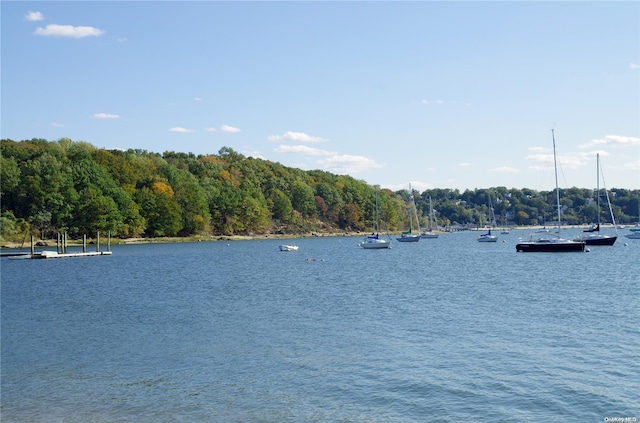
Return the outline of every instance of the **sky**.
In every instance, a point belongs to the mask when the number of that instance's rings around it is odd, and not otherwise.
[[[1,138],[17,141],[41,138],[53,141],[63,138],[87,142],[98,148],[216,154],[223,148],[305,170],[319,169],[394,190],[444,188],[464,190],[497,187],[554,190],[552,129],[555,136],[559,187],[596,188],[597,180],[596,155],[601,161],[600,187],[640,189],[640,2],[518,1],[404,1],[281,1],[277,2],[159,1],[1,1]]]

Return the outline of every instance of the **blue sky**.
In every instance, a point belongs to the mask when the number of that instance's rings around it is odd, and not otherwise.
[[[225,145],[246,156],[258,157],[306,170],[322,169],[393,189],[457,188],[461,190],[497,186],[546,190],[554,188],[551,128],[555,128],[561,187],[591,188],[596,186],[596,156],[599,152],[606,188],[640,189],[640,3],[636,2],[214,2],[57,2],[1,1],[2,70],[1,137],[16,140],[43,138],[54,141],[63,137],[89,142],[97,147],[215,154]]]

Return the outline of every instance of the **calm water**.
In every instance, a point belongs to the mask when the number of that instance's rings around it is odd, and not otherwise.
[[[590,253],[515,253],[518,230],[494,243],[475,242],[476,233],[446,234],[414,244],[395,243],[391,250],[363,250],[356,247],[359,237],[299,239],[297,252],[281,253],[275,240],[112,246],[113,256],[49,260],[1,260],[1,355],[1,422],[522,422],[601,422],[614,417],[640,417],[640,240],[619,239],[614,247],[591,247]]]

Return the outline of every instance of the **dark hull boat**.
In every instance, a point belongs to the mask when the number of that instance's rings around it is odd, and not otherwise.
[[[605,235],[597,234],[599,235],[590,235],[581,237],[581,240],[585,242],[586,245],[613,246],[617,239],[617,236],[613,236]]]
[[[556,151],[554,132],[552,131],[554,163],[556,190],[557,217],[558,225],[558,237],[542,237],[535,240],[531,239],[528,241],[520,241],[516,246],[516,252],[584,252],[586,243],[582,240],[567,240],[559,237],[561,224],[560,201],[557,172]]]
[[[605,235],[600,233],[600,184],[599,180],[600,172],[600,168],[599,153],[597,156],[597,189],[596,193],[597,199],[597,210],[598,222],[596,226],[583,231],[584,232],[590,232],[574,239],[574,241],[584,241],[586,245],[605,246],[613,246],[617,239],[617,235]],[[616,227],[615,220],[609,199],[609,197],[605,186],[605,193],[614,228]]]
[[[517,252],[585,252],[585,242],[581,242],[561,239],[538,239],[540,240],[520,242],[516,245]]]

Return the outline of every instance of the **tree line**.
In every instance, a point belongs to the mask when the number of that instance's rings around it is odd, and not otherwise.
[[[72,237],[109,231],[113,237],[214,236],[369,231],[375,226],[376,187],[346,175],[338,175],[318,170],[304,171],[267,160],[245,156],[228,147],[221,148],[217,154],[199,155],[170,151],[161,154],[142,150],[109,150],[96,148],[90,143],[63,138],[56,141],[37,139],[20,141],[0,140],[0,212],[0,232],[3,240],[15,240],[29,233],[46,238],[65,231]],[[538,225],[556,218],[555,191],[494,187],[474,190],[432,189],[421,192],[378,190],[378,201],[390,231],[404,230],[409,226],[408,203],[412,195],[422,226],[427,226],[431,203],[439,227],[486,225],[494,215],[499,225]],[[598,221],[596,201],[600,195],[602,204],[607,205],[605,194],[609,195],[616,221],[622,223],[637,222],[640,191],[612,188],[608,192],[574,187],[561,190],[562,220],[569,224],[586,224]],[[611,222],[608,207],[600,207],[600,221]]]

